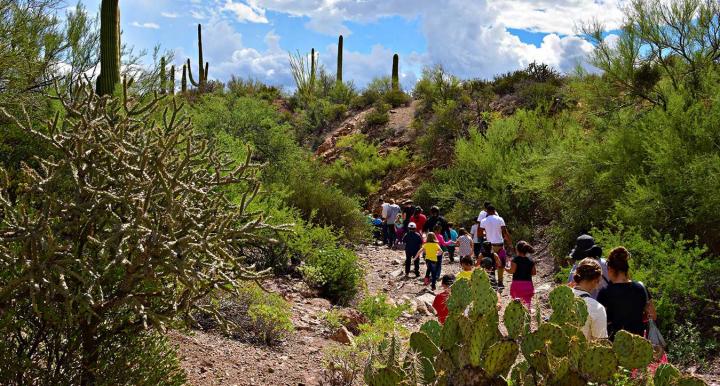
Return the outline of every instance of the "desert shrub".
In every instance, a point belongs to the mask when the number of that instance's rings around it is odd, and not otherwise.
[[[548,109],[550,106],[559,94],[559,90],[557,86],[550,83],[538,82],[523,82],[518,85],[517,95],[522,106],[529,109],[541,108]]]
[[[357,96],[357,91],[354,84],[351,82],[347,82],[343,83],[335,82],[329,91],[327,97],[329,101],[335,104],[341,104],[347,106],[349,106],[354,98]]]
[[[407,303],[397,305],[390,303],[388,296],[382,292],[374,295],[369,295],[362,299],[358,305],[358,310],[369,319],[372,324],[382,319],[384,319],[395,322],[402,314],[410,309],[410,305]]]
[[[389,113],[388,113],[390,106],[383,102],[375,103],[374,109],[365,115],[365,118],[363,123],[366,128],[372,128],[382,126],[389,122]]]
[[[258,80],[252,79],[244,79],[232,75],[230,80],[225,85],[230,93],[238,97],[253,97],[271,102],[282,97],[281,91],[276,87],[267,85]]]
[[[321,385],[326,386],[351,386],[355,384],[363,369],[370,353],[355,346],[338,346],[326,349],[323,354],[323,373]]]
[[[390,90],[384,95],[383,100],[386,103],[395,108],[403,106],[407,106],[411,101],[411,97],[407,94],[401,90]]]
[[[630,262],[630,272],[634,280],[639,280],[646,284],[653,297],[658,315],[658,325],[664,333],[669,333],[674,325],[681,324],[685,321],[690,321],[707,336],[718,333],[711,328],[718,323],[717,317],[710,315],[719,315],[718,304],[710,299],[720,290],[717,281],[713,279],[720,274],[720,263],[706,255],[708,249],[698,246],[695,241],[677,240],[668,235],[664,235],[654,232],[648,237],[637,227],[626,227],[616,221],[607,224],[606,228],[601,230],[595,229],[593,234],[598,242],[607,249],[621,245],[626,247],[632,255]]]
[[[220,331],[236,339],[251,342],[257,342],[269,345],[274,345],[285,339],[293,330],[291,319],[291,305],[278,294],[265,291],[257,283],[251,282],[238,287],[234,294],[215,293],[204,300],[203,305],[217,304],[217,314],[203,310],[198,311],[195,316],[198,324],[203,329]]]
[[[422,75],[420,79],[416,84],[412,94],[414,98],[422,101],[420,108],[421,113],[431,113],[436,103],[451,101],[460,102],[465,97],[460,79],[447,73],[441,66],[436,67],[423,69]]]
[[[380,179],[384,177],[388,171],[404,166],[408,159],[406,150],[394,151],[384,156],[380,156],[378,146],[368,143],[365,136],[360,134],[343,137],[337,142],[336,147],[342,149],[342,156],[328,168],[328,177],[346,194],[366,198],[377,191],[380,186]]]
[[[493,92],[499,95],[505,95],[514,93],[517,89],[517,87],[520,83],[530,78],[527,72],[523,70],[514,71],[495,76],[492,83],[492,88]]]
[[[675,325],[666,337],[668,344],[667,350],[669,361],[680,366],[685,367],[695,366],[701,371],[706,371],[712,354],[718,350],[718,343],[716,339],[707,339],[700,331],[696,325],[691,322],[687,321],[684,323]]]
[[[44,366],[49,377],[59,374],[71,374],[63,383],[95,383],[102,367],[100,350],[121,335],[134,336],[150,328],[159,329],[186,324],[192,311],[199,307],[195,300],[218,287],[231,291],[239,282],[263,276],[246,265],[237,251],[240,246],[260,238],[256,230],[267,227],[260,213],[250,213],[232,204],[225,187],[240,187],[244,201],[250,203],[259,186],[257,166],[249,162],[237,164],[225,156],[184,119],[153,120],[152,100],[148,108],[129,97],[123,100],[102,99],[86,86],[71,99],[63,98],[63,113],[48,125],[49,136],[16,122],[29,135],[45,141],[59,154],[53,160],[42,160],[39,168],[24,167],[19,179],[23,182],[14,201],[9,199],[7,173],[0,168],[0,205],[3,216],[0,220],[0,264],[2,268],[0,310],[14,310],[0,321],[0,329],[6,338],[0,349],[23,357],[29,366]],[[166,112],[176,119],[183,113],[174,103]],[[14,378],[25,384],[26,374],[20,373]]]
[[[342,120],[347,112],[347,106],[344,104],[329,104],[324,106],[325,110],[325,114],[329,122],[336,122]]]
[[[391,80],[390,77],[383,77],[379,78],[374,78],[361,93],[352,100],[351,107],[355,109],[364,109],[381,101],[386,94],[392,90]]]

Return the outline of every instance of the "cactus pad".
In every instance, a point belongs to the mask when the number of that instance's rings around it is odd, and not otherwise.
[[[569,346],[569,338],[566,336],[561,327],[551,323],[544,323],[538,329],[537,333],[542,341],[548,344],[549,349],[552,354],[556,356],[565,356],[568,354]]]
[[[366,381],[369,386],[395,386],[401,383],[405,376],[401,371],[397,369],[388,368],[384,368],[380,367],[382,368],[375,369],[370,377]]]
[[[441,325],[435,320],[431,320],[426,322],[420,327],[420,331],[426,334],[435,345],[438,346],[440,345],[441,328],[442,329]]]
[[[503,319],[504,320],[504,324],[508,332],[509,337],[516,339],[528,332],[529,328],[530,316],[527,310],[518,299],[515,299],[506,307]]]
[[[410,348],[417,353],[422,357],[430,359],[434,358],[439,352],[438,348],[426,334],[422,332],[415,332],[410,335],[409,344]]]
[[[686,375],[687,376],[682,376],[675,381],[674,384],[676,386],[706,386],[707,384],[701,379],[697,377]]]
[[[440,347],[445,350],[449,350],[453,348],[458,343],[460,332],[457,318],[455,316],[449,315],[446,320],[444,325],[441,331],[440,343]]]
[[[612,378],[617,369],[617,360],[611,348],[600,346],[595,346],[586,351],[586,352],[580,360],[579,366],[582,374],[590,381],[600,383],[605,382]]]
[[[460,314],[464,312],[466,308],[471,302],[473,298],[468,280],[458,280],[451,286],[451,293],[447,303],[448,310],[452,313],[456,314]]]
[[[587,304],[585,302],[582,298],[575,298],[575,314],[576,318],[575,323],[578,326],[584,326],[586,322],[589,315],[587,308]]]
[[[511,367],[514,363],[519,351],[517,343],[511,340],[503,340],[489,347],[483,361],[484,368],[490,377],[500,376],[506,376]]]
[[[632,334],[621,329],[615,336],[613,344],[613,349],[620,365],[628,369],[633,369],[644,368],[652,361],[653,351],[651,343],[640,336]]]
[[[680,377],[681,375],[680,371],[671,364],[662,364],[657,367],[655,372],[653,380],[655,386],[670,386],[674,380]]]
[[[497,294],[490,284],[487,274],[484,270],[478,269],[473,272],[470,284],[472,294],[473,306],[471,313],[471,317],[473,317],[493,313],[497,314]]]

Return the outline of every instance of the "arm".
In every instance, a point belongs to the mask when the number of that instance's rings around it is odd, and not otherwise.
[[[648,318],[648,319],[652,319],[653,321],[657,320],[657,316],[655,307],[653,302],[650,298],[647,303],[645,308],[645,312]]]
[[[505,271],[511,274],[514,274],[516,272],[517,268],[517,266],[515,262],[511,263],[511,268],[507,269],[506,267]]]
[[[531,271],[531,275],[534,276],[537,274],[536,266],[534,263]]]
[[[506,226],[502,226],[501,228],[504,240],[507,242],[510,247],[510,248],[514,250],[514,248],[512,244],[512,240],[509,231],[508,231]]]

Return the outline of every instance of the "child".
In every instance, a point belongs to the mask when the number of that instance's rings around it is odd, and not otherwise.
[[[482,245],[482,251],[478,259],[481,266],[485,267],[492,284],[494,281],[494,287],[499,290],[502,286],[501,287],[501,283],[495,280],[495,273],[496,269],[501,269],[503,268],[498,254],[493,251],[492,245],[489,241],[485,241]]]
[[[440,273],[439,264],[439,256],[442,257],[442,251],[435,234],[431,231],[427,236],[427,241],[416,254],[415,258],[419,258],[424,251],[427,269],[426,274],[425,283],[427,286],[428,276],[430,276],[431,288],[434,292],[436,288],[436,282]]]
[[[458,248],[458,254],[462,262],[462,258],[467,256],[470,257],[474,257],[473,246],[473,240],[464,228],[460,228],[459,232],[459,236],[456,244]]]
[[[505,270],[513,275],[510,291],[510,294],[513,299],[520,299],[530,310],[532,297],[534,296],[534,288],[532,280],[532,276],[536,275],[536,267],[533,259],[529,255],[534,252],[534,248],[528,243],[524,241],[519,241],[516,246],[516,256],[512,258],[510,269]]]
[[[473,260],[471,256],[465,256],[460,259],[461,270],[456,276],[457,280],[464,279],[470,280],[472,276],[473,268]]]
[[[450,240],[449,239],[449,244],[447,248],[448,250],[448,254],[449,260],[450,262],[454,262],[454,258],[455,254],[456,244],[458,237],[458,233],[454,228],[454,224],[452,223],[448,223]]]
[[[396,243],[395,247],[399,247],[403,242],[404,236],[406,232],[402,221],[398,220],[397,222],[396,220],[396,230],[395,228],[396,236]]]
[[[413,222],[408,223],[408,232],[404,235],[403,241],[405,248],[405,277],[409,276],[411,261],[420,250],[423,242],[422,237],[417,231],[417,225]],[[414,272],[416,277],[419,277],[419,258],[414,258]]]
[[[455,279],[454,275],[451,274],[443,276],[441,282],[441,286],[443,290],[440,294],[436,295],[432,305],[436,311],[440,325],[444,323],[449,312],[447,306],[447,301],[450,294],[450,286],[454,283]]]
[[[373,217],[372,221],[373,229],[373,235],[375,243],[378,241],[382,241],[382,228],[383,222],[378,213],[373,213],[372,217]]]

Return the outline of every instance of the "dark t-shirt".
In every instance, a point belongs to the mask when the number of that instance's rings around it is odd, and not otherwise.
[[[512,262],[516,264],[516,270],[513,274],[513,280],[526,281],[532,281],[532,269],[535,264],[533,260],[525,256],[516,256],[512,258]]]
[[[445,235],[449,236],[449,228],[448,223],[443,216],[431,217],[433,216],[429,217],[424,225],[424,232],[434,232],[434,228],[439,225],[441,227],[441,231],[444,237]]]
[[[606,309],[609,335],[612,339],[617,331],[624,330],[637,335],[643,335],[646,327],[643,318],[646,302],[646,294],[642,284],[633,281],[626,283],[611,283],[599,292],[597,299]]]
[[[417,232],[413,231],[410,231],[404,235],[403,241],[405,245],[405,251],[414,256],[419,251],[422,246],[423,241],[421,236]]]

